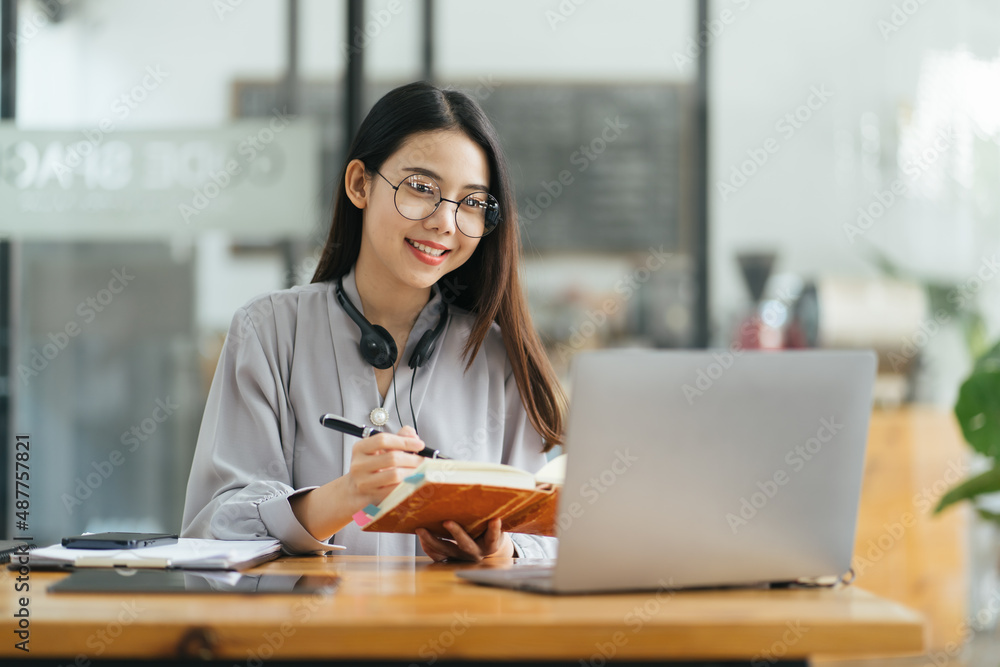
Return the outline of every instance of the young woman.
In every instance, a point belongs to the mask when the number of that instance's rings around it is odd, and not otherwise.
[[[445,523],[453,538],[443,540],[420,530],[418,535],[364,533],[351,517],[369,504],[377,504],[424,459],[415,454],[425,443],[452,458],[500,462],[535,471],[545,463],[544,452],[562,440],[564,397],[531,322],[519,281],[519,234],[513,189],[496,131],[476,102],[464,94],[417,82],[395,89],[378,101],[362,124],[350,148],[336,198],[330,233],[312,284],[254,298],[234,315],[208,398],[189,481],[182,530],[183,536],[228,539],[277,538],[289,553],[325,552],[335,543],[354,554],[409,555],[475,560],[491,556],[553,557],[554,539],[501,532],[498,519],[475,541],[456,522]],[[360,440],[322,427],[318,418],[325,413],[336,413],[355,423],[379,427],[384,433]]]

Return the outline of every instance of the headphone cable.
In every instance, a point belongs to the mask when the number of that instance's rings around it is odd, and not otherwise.
[[[395,364],[392,364],[392,387],[394,399],[395,407],[396,405],[397,417],[402,427],[402,422],[398,407],[398,396],[396,391],[395,374]]]
[[[413,406],[412,398],[415,381],[415,377],[417,369],[415,365],[411,377],[411,384],[409,394],[409,401],[411,413],[411,418],[413,422],[414,429],[419,437],[419,432],[417,427],[417,423]],[[398,411],[398,403],[397,405],[397,413]]]
[[[414,430],[419,437],[419,432],[412,399],[417,368],[415,365],[411,377],[411,384],[409,392],[409,403]],[[391,381],[395,406],[396,406],[397,416],[401,425],[402,425],[402,421],[398,405],[398,395],[396,391],[395,375],[396,365],[392,364],[392,379]]]

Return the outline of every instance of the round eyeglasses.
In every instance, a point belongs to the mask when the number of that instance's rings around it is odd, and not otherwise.
[[[422,174],[412,174],[395,186],[380,172],[375,170],[395,191],[394,201],[397,211],[405,218],[416,221],[428,218],[435,212],[442,201],[456,204],[455,216],[456,226],[464,235],[474,238],[483,237],[495,229],[501,220],[499,202],[487,192],[472,192],[459,201],[444,199],[441,195],[440,186],[429,176]]]

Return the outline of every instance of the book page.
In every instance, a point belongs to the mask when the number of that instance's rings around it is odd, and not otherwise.
[[[540,484],[552,484],[558,486],[562,485],[565,479],[567,455],[562,454],[547,462],[535,475],[535,481]]]
[[[423,475],[429,482],[452,484],[478,484],[501,487],[530,489],[534,487],[534,477],[531,473],[509,465],[487,462],[433,459],[424,462],[415,469],[414,476]]]
[[[380,515],[394,507],[421,485],[427,483],[466,485],[478,485],[531,490],[535,488],[535,476],[528,472],[509,465],[488,462],[430,459],[420,464],[411,475],[398,485],[379,505]]]

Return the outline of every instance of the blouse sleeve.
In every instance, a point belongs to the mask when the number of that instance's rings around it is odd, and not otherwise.
[[[290,480],[291,448],[295,431],[283,435],[283,429],[294,428],[294,418],[288,408],[275,351],[269,353],[262,344],[253,318],[263,310],[272,313],[270,301],[264,299],[236,312],[224,344],[206,404],[188,484],[181,534],[185,537],[244,540],[261,539],[279,539],[286,554],[328,552],[331,546],[314,538],[295,517],[289,502],[290,496],[316,488],[293,489]]]
[[[509,368],[508,361],[508,373],[505,379],[505,388],[507,412],[505,421],[503,451],[504,462],[536,473],[546,462],[546,457],[542,450],[542,439],[532,425],[523,404],[516,380]],[[555,558],[558,544],[557,538],[516,533],[510,533],[515,549],[515,557],[532,558]]]

